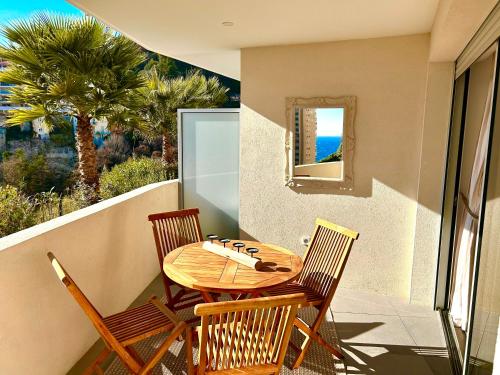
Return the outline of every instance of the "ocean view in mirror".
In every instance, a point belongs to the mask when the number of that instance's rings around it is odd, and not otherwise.
[[[318,162],[328,156],[337,151],[342,141],[342,137],[340,136],[328,137],[330,136],[318,136],[316,139],[316,156],[315,160]]]

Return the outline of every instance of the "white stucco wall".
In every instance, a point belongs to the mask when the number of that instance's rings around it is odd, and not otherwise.
[[[312,233],[314,218],[321,217],[360,232],[360,238],[355,245],[341,283],[343,288],[366,289],[389,295],[410,299],[416,233],[415,228],[420,171],[429,50],[429,35],[412,36],[290,46],[251,48],[242,50],[241,171],[240,184],[241,196],[240,223],[242,235],[280,244],[301,253],[303,249],[299,241],[300,237]],[[345,193],[294,189],[284,186],[285,98],[289,96],[309,97],[316,96],[338,96],[354,95],[358,98],[355,124],[356,146],[354,158],[354,191]],[[440,194],[442,186],[434,186],[436,194]],[[439,125],[447,128],[448,119]]]
[[[451,111],[454,76],[454,63],[446,62],[444,63],[430,63],[428,67],[425,106],[424,125],[422,131],[422,146],[420,158],[417,208],[415,222],[414,248],[411,285],[411,302],[433,306],[438,258],[441,220],[442,196],[443,191],[450,115]]]
[[[54,375],[65,374],[99,337],[96,330],[53,271],[46,253],[51,250],[103,316],[124,310],[160,272],[151,227],[146,216],[151,213],[178,209],[178,181],[170,181],[147,186],[0,239],[0,374],[27,374]]]

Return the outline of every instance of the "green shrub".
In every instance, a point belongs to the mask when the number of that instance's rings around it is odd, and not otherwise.
[[[149,184],[166,180],[177,178],[177,165],[170,165],[166,166],[159,160],[144,158],[130,158],[125,162],[114,167],[110,171],[104,170],[100,178],[100,194],[103,199],[107,199]]]
[[[0,237],[2,237],[29,227],[36,224],[35,207],[32,201],[16,188],[12,186],[0,186]]]
[[[36,222],[41,223],[53,219],[62,215],[61,197],[51,189],[50,191],[46,192],[41,192],[34,195],[31,199],[36,208]]]
[[[54,125],[52,130],[50,134],[50,143],[57,147],[70,147],[75,148],[75,138],[72,125],[68,122],[64,123],[64,121]]]
[[[74,211],[84,208],[92,204],[91,202],[95,202],[99,200],[95,196],[95,190],[89,186],[80,181],[78,181],[68,193],[62,198],[61,207],[62,214],[67,214]]]
[[[19,148],[14,154],[8,155],[6,154],[0,166],[0,184],[13,186],[17,188],[27,195],[33,195],[42,192],[46,192],[52,189],[57,192],[62,192],[72,170],[67,166],[60,163],[55,163],[49,164],[46,156],[42,152],[36,155],[28,156]]]
[[[123,135],[115,134],[111,134],[104,142],[102,146],[97,151],[97,158],[98,168],[101,172],[105,168],[110,169],[116,165],[124,162],[128,159],[132,152],[131,148]]]

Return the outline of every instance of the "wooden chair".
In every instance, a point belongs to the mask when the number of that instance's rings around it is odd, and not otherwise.
[[[317,219],[314,233],[304,256],[304,266],[298,280],[266,292],[265,295],[277,296],[292,293],[305,293],[307,300],[301,307],[314,306],[319,311],[311,327],[298,316],[293,323],[306,337],[301,348],[293,347],[299,352],[293,366],[294,370],[300,366],[313,340],[324,347],[339,359],[344,358],[341,353],[322,338],[318,331],[327,312],[341,277],[354,241],[358,238],[359,233],[321,219]]]
[[[302,293],[277,297],[266,297],[239,301],[219,302],[203,304],[195,306],[195,314],[201,317],[201,326],[197,328],[199,343],[199,363],[196,374],[215,374],[219,375],[240,374],[278,374],[283,363],[285,356],[298,305],[305,302],[305,297]]]
[[[199,208],[193,208],[176,211],[153,214],[149,215],[148,220],[152,223],[152,227],[163,281],[167,300],[167,306],[175,310],[191,307],[203,301],[201,294],[197,291],[180,286],[181,290],[172,296],[171,285],[174,283],[167,277],[163,271],[163,260],[167,254],[178,247],[188,244],[202,241],[203,237],[198,217],[199,213]]]
[[[152,297],[148,303],[107,317],[102,317],[101,315],[83,293],[61,265],[53,254],[49,252],[48,256],[57,275],[94,325],[104,342],[106,346],[96,359],[86,370],[83,374],[104,373],[100,366],[113,351],[114,351],[132,374],[148,374],[167,351],[173,342],[186,332],[186,351],[188,367],[192,367],[192,339],[190,329],[185,322],[180,321],[175,314],[161,303],[156,297]],[[171,330],[171,333],[150,359],[144,362],[131,345],[155,335]]]

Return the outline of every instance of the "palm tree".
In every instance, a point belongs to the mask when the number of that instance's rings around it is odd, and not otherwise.
[[[143,75],[138,75],[134,69],[143,62],[144,56],[139,46],[125,37],[114,32],[92,17],[70,18],[56,15],[38,14],[27,20],[17,21],[2,28],[0,32],[6,41],[0,48],[0,57],[10,62],[6,70],[0,74],[0,81],[16,85],[11,90],[10,102],[24,107],[11,110],[7,122],[11,125],[19,124],[39,118],[44,118],[45,125],[49,130],[64,123],[63,119],[69,116],[77,118],[76,141],[80,174],[82,182],[98,191],[99,181],[91,120],[108,117],[128,117],[122,114],[128,110],[122,104],[127,102],[133,91],[144,84]]]
[[[186,77],[168,78],[160,76],[155,68],[146,72],[147,85],[137,90],[137,96],[133,102],[140,103],[137,109],[142,119],[140,123],[134,122],[142,134],[148,137],[162,137],[162,162],[169,164],[176,161],[173,153],[177,128],[177,108],[211,108],[219,106],[227,100],[227,88],[221,85],[217,77],[206,78],[198,71],[190,71]]]

